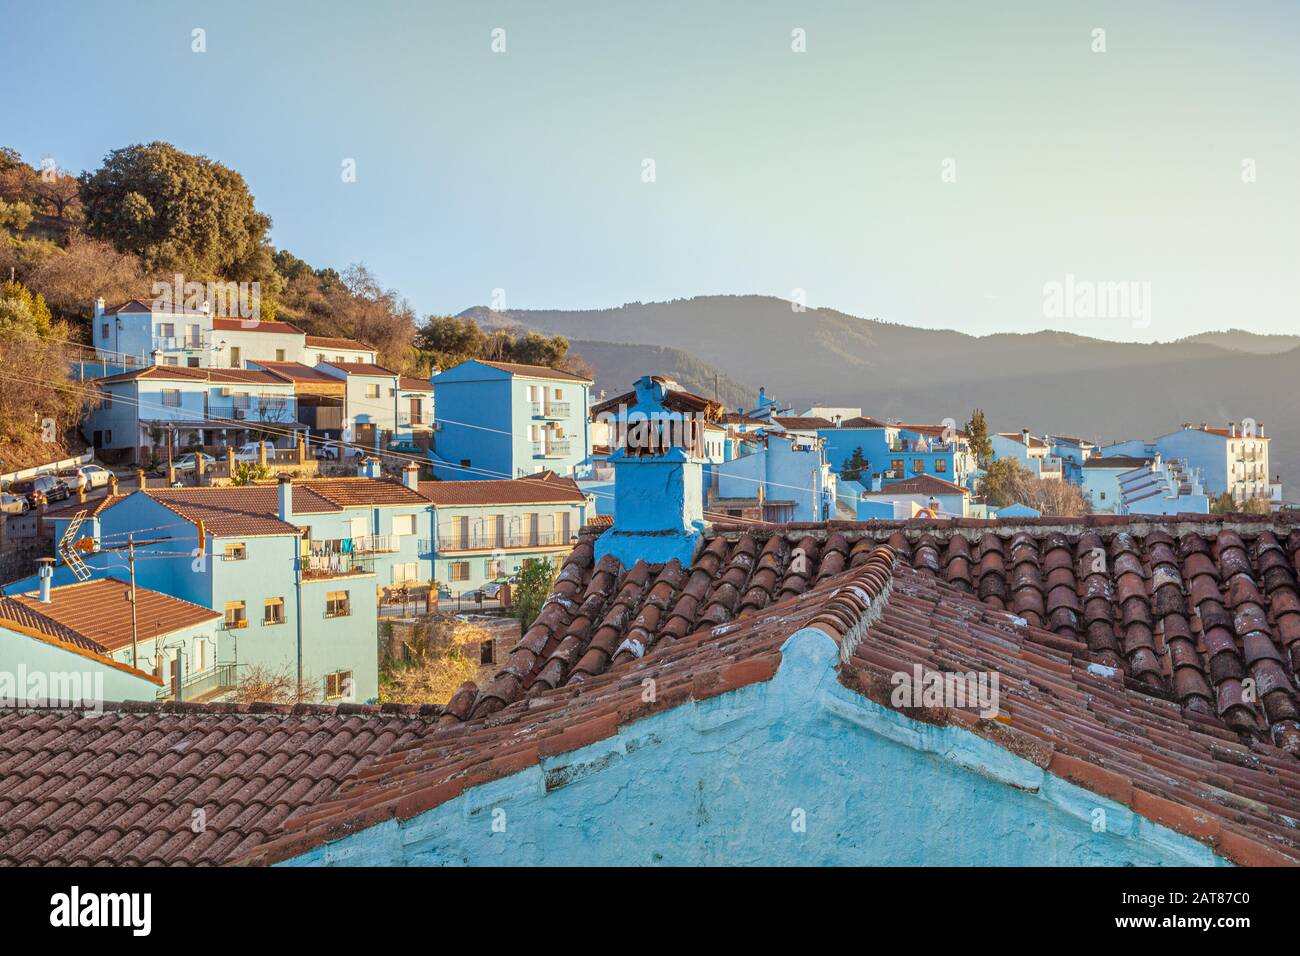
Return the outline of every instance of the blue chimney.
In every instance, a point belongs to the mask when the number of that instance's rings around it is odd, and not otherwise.
[[[704,425],[709,416],[717,417],[722,408],[709,400],[677,390],[673,381],[646,376],[636,381],[634,397],[619,414],[616,433],[618,446],[609,457],[615,476],[614,526],[595,540],[595,558],[611,553],[627,568],[642,559],[651,564],[665,563],[675,558],[685,566],[690,566],[704,529],[703,503]]]

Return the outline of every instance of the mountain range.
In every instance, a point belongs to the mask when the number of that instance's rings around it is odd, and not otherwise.
[[[1259,335],[1238,329],[1206,333],[1167,343],[1117,342],[1060,331],[974,336],[959,331],[916,328],[824,309],[794,310],[788,301],[767,296],[706,296],[656,303],[634,303],[603,310],[514,310],[498,313],[479,306],[462,312],[486,327],[514,326],[563,336],[598,369],[596,388],[613,393],[647,372],[670,374],[689,390],[715,395],[729,407],[752,406],[759,385],[798,412],[813,404],[861,406],[865,415],[914,421],[967,420],[973,407],[983,408],[993,430],[1077,435],[1105,443],[1136,437],[1152,437],[1178,428],[1182,422],[1221,424],[1253,417],[1271,438],[1271,465],[1294,498],[1300,484],[1300,419],[1294,383],[1300,382],[1300,336]]]

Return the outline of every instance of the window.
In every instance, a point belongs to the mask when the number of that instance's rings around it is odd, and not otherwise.
[[[246,606],[244,601],[225,602],[224,611],[225,626],[229,629],[243,628],[247,626]]]
[[[349,591],[335,591],[327,593],[326,606],[326,617],[338,617],[350,615]]]
[[[902,473],[904,469],[904,463],[903,459],[893,459],[891,462],[891,471],[898,474]]]
[[[397,585],[415,583],[418,579],[419,569],[418,562],[395,563],[392,569],[393,583]]]
[[[1100,492],[1100,500],[1105,500],[1106,498],[1106,494],[1104,491]]]
[[[197,324],[190,324],[188,330],[188,338],[187,343],[188,347],[193,348],[201,347],[202,343],[202,333],[201,326]]]
[[[207,647],[207,640],[203,638],[196,638],[191,661],[191,670],[194,672],[201,672],[207,669],[208,660]]]
[[[916,474],[924,473],[925,465],[924,459],[913,459],[912,464],[912,472]]]
[[[263,625],[276,625],[285,623],[284,605],[283,598],[279,597],[265,599],[264,604]]]
[[[495,651],[494,642],[491,638],[480,643],[480,664],[486,665],[495,663]]]
[[[110,430],[105,430],[104,435],[104,442],[106,446],[111,446],[113,442],[112,431]]]
[[[158,335],[162,338],[175,338],[175,327],[174,323],[160,323]]]
[[[285,361],[286,352],[285,349],[275,349],[275,359],[277,362],[281,362]]]
[[[471,459],[461,459],[459,464],[463,467],[471,467]]]
[[[945,459],[936,459],[935,464],[935,472],[938,474],[943,474],[947,472],[947,463]]]
[[[380,386],[377,384],[367,384],[365,388],[365,397],[369,399],[376,399],[380,397]]]
[[[394,536],[413,535],[416,533],[416,516],[412,514],[407,514],[403,515],[393,515],[392,533]]]
[[[113,399],[112,393],[106,391],[101,393],[101,398],[99,406],[100,410],[108,410],[112,409]]]
[[[325,679],[325,695],[327,699],[336,700],[352,697],[352,671],[339,671],[327,675]]]
[[[110,325],[104,322],[101,326],[101,339],[107,340],[110,336]]]
[[[553,397],[556,401],[563,399],[563,393],[562,389],[557,387],[553,391]]]
[[[164,365],[174,367],[179,367],[179,358],[176,356],[168,356],[164,358]]]
[[[241,354],[241,349],[238,347],[230,347],[230,367],[238,369],[242,367]]]
[[[188,357],[186,363],[187,367],[194,368],[200,368],[200,359],[197,357]]]
[[[226,543],[224,546],[224,560],[244,560],[247,558],[246,547],[245,543]]]
[[[162,403],[164,406],[177,407],[181,406],[181,394],[179,389],[162,389],[161,393],[162,397]]]
[[[468,581],[470,576],[470,565],[468,561],[456,561],[449,564],[450,580],[454,582],[461,582]]]

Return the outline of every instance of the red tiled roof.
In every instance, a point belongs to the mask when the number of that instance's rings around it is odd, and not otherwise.
[[[53,518],[72,517],[79,511],[87,511],[87,517],[95,517],[109,507],[124,499],[128,495],[120,493],[116,495],[107,494],[96,499],[82,503],[75,500],[56,509],[49,509],[46,513],[46,518]]]
[[[429,380],[410,376],[401,376],[399,380],[399,388],[404,391],[412,391],[433,392],[433,386]]]
[[[959,485],[928,474],[922,474],[884,485],[880,492],[864,491],[861,495],[916,494],[942,495],[961,494],[970,494],[970,490]]]
[[[294,362],[258,361],[254,363],[272,374],[289,382],[305,382],[345,386],[345,381],[336,376],[331,375],[317,368]]]
[[[789,525],[774,529],[715,526],[690,568],[594,561],[592,534],[586,533],[561,570],[550,599],[494,679],[482,689],[465,684],[445,708],[424,708],[437,725],[361,707],[328,718],[271,706],[262,718],[226,708],[162,707],[104,717],[0,711],[0,862],[276,862],[371,825],[428,811],[470,788],[596,741],[645,716],[772,678],[786,638],[805,625],[819,628],[841,644],[840,683],[885,707],[892,707],[890,674],[902,670],[992,669],[1003,676],[997,721],[955,709],[902,710],[915,720],[959,726],[1051,772],[1208,845],[1238,863],[1300,862],[1300,772],[1295,694],[1287,679],[1300,648],[1300,595],[1295,581],[1300,525],[1274,516],[1201,516],[1158,520],[1091,516],[1085,519]],[[205,835],[166,820],[189,821],[196,805],[209,808]],[[91,777],[85,759],[101,753],[115,761]],[[1245,675],[1255,678],[1258,703],[1239,692]],[[642,678],[655,679],[655,699],[642,698]],[[178,778],[165,792],[143,781]],[[122,751],[124,738],[147,752]]]
[[[440,708],[403,708],[248,705],[108,704],[100,715],[58,710],[0,710],[0,865],[207,865],[224,863],[266,842],[289,817],[314,805],[336,789],[347,776],[370,765],[376,757],[427,732]],[[204,826],[197,833],[191,824],[196,810],[204,810]]]
[[[306,335],[304,344],[309,348],[329,348],[356,351],[362,351],[375,352],[374,347],[349,338]]]
[[[993,670],[1003,677],[997,721],[954,708],[902,709],[915,720],[956,725],[1147,818],[1206,843],[1222,856],[1240,863],[1300,862],[1300,770],[1295,700],[1282,656],[1300,625],[1293,555],[1285,561],[1268,523],[1253,524],[1261,566],[1270,600],[1282,597],[1277,637],[1269,638],[1243,569],[1250,564],[1233,521],[1189,522],[1203,532],[1215,527],[1216,572],[1201,533],[1171,524],[1181,539],[1144,521],[1050,526],[1031,521],[975,522],[897,526],[886,547],[866,524],[788,526],[769,532],[717,528],[689,569],[679,565],[622,567],[611,556],[595,562],[588,532],[563,567],[553,594],[495,678],[483,688],[464,684],[446,707],[438,730],[393,750],[323,803],[288,820],[282,835],[247,856],[244,862],[274,863],[366,826],[424,812],[478,785],[604,738],[648,714],[771,678],[779,665],[781,643],[802,626],[818,627],[842,644],[841,684],[893,709],[891,673],[923,670]],[[1191,558],[1191,600],[1208,620],[1206,633],[1169,592],[1175,539]],[[1231,572],[1241,650],[1236,649],[1204,580]],[[1239,686],[1248,669],[1262,691],[1258,705],[1244,699]],[[1144,561],[1156,583],[1148,597],[1137,569]],[[643,678],[656,682],[655,702],[640,699]],[[1091,571],[1098,548],[1109,570]],[[968,540],[973,524],[991,529]],[[1300,530],[1288,535],[1300,552]]]
[[[154,311],[152,303],[136,298],[127,301],[117,306],[106,308],[103,315],[126,314],[149,313]],[[196,310],[189,310],[182,308],[174,308],[170,305],[159,302],[158,314],[168,314],[190,316],[205,316],[209,313]]]
[[[577,381],[590,384],[592,380],[576,374],[548,367],[524,364],[492,361],[477,359],[477,363],[514,375],[529,377]]]
[[[43,632],[67,641],[69,633],[79,638],[72,642],[86,649],[111,652],[130,645],[132,629],[131,603],[126,599],[130,585],[112,576],[51,589],[51,602],[46,604],[34,593],[14,594],[0,600],[0,622],[11,619],[20,624],[34,616],[44,619],[49,625]],[[212,610],[150,589],[136,586],[136,632],[139,640],[149,639],[222,617]]]
[[[377,364],[365,362],[333,361],[326,359],[323,363],[351,375],[386,377],[397,377],[398,373]]]
[[[419,485],[421,495],[439,507],[526,504],[580,504],[586,502],[586,495],[572,478],[562,478],[549,474],[510,479],[439,481],[421,481]]]
[[[425,496],[394,479],[373,479],[357,477],[339,477],[299,480],[293,483],[295,499],[295,512],[298,512],[297,495],[300,488],[341,507],[364,505],[384,506],[389,505],[402,505],[425,506],[427,502]]]
[[[834,427],[833,423],[820,417],[798,416],[775,416],[772,421],[789,430],[814,430]]]
[[[183,381],[187,380],[223,383],[254,384],[283,386],[285,382],[268,372],[248,369],[198,368],[179,366],[155,365],[97,379],[97,383],[114,383],[139,379]]]
[[[144,493],[193,524],[202,519],[207,532],[220,537],[229,537],[297,534],[299,529],[293,524],[280,521],[278,517],[279,492],[276,483],[260,483],[255,485],[172,489],[148,489]],[[423,495],[406,487],[397,479],[331,478],[301,479],[293,483],[293,512],[295,516],[339,512],[342,508],[363,505],[424,507],[428,503]]]
[[[1020,432],[1009,432],[1007,433],[998,433],[999,436],[1025,445],[1024,435]],[[1028,443],[1026,447],[1032,448],[1049,447],[1046,442],[1030,434]]]
[[[264,320],[248,318],[214,317],[212,321],[213,329],[219,331],[237,331],[257,333],[303,334],[303,330],[287,322],[271,320]]]
[[[841,428],[886,428],[895,427],[884,421],[869,417],[860,416],[841,421]]]

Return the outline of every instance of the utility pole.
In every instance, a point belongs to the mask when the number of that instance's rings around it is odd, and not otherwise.
[[[132,630],[131,635],[132,657],[132,667],[138,669],[137,648],[138,629],[137,624],[137,610],[134,551],[133,533],[128,533],[128,557],[130,588],[131,618]]]

